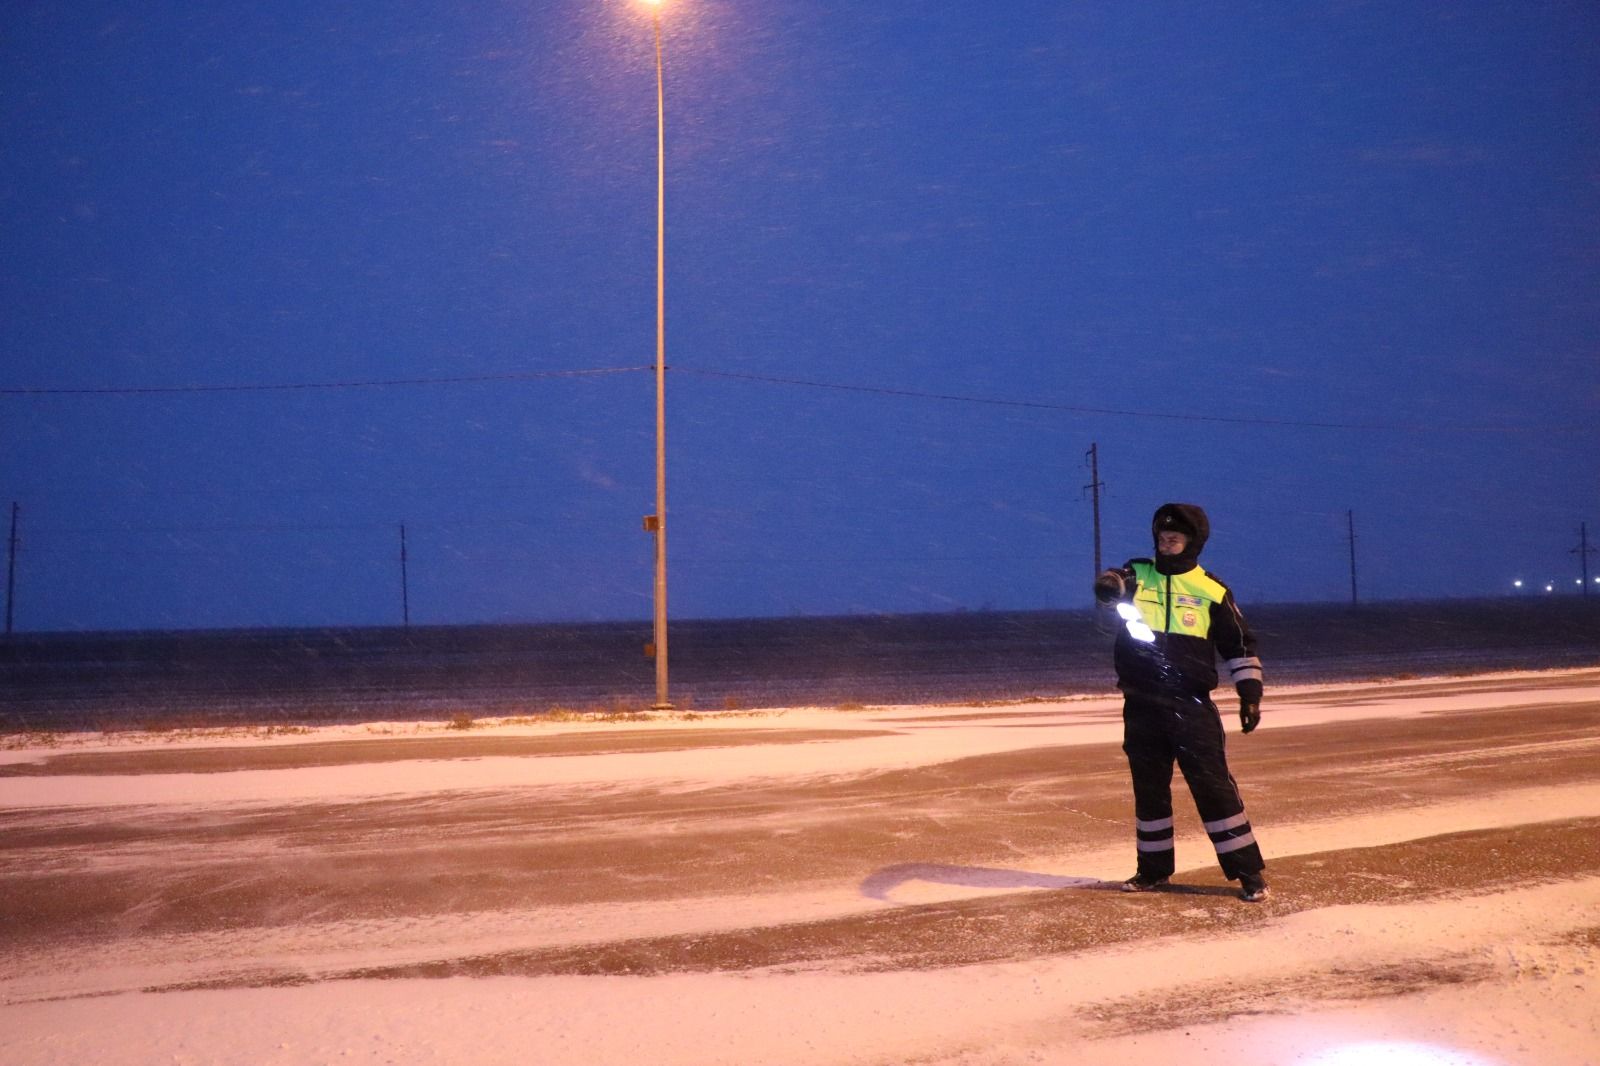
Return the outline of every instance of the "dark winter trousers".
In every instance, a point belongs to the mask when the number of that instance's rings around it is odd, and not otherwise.
[[[1217,707],[1206,697],[1168,698],[1127,695],[1124,707],[1124,750],[1129,761],[1134,791],[1139,874],[1153,878],[1168,877],[1175,871],[1174,828],[1171,786],[1174,761],[1181,770],[1227,879],[1262,870],[1265,864],[1247,818],[1240,794],[1227,766],[1223,725]]]

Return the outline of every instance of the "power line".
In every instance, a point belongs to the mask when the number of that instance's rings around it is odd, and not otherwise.
[[[1177,421],[1284,427],[1374,431],[1487,433],[1566,433],[1593,432],[1590,428],[1573,426],[1547,427],[1472,425],[1332,422],[1211,415],[1148,411],[986,397],[897,388],[848,384],[698,368],[675,368],[682,373],[711,377],[869,394],[1027,409]]]
[[[43,527],[33,531],[38,534],[73,535],[147,534],[160,535],[181,535],[215,533],[274,533],[359,532],[393,528],[393,522],[372,521],[360,523],[252,523],[160,526]],[[540,519],[491,518],[409,523],[413,529],[452,530],[483,528],[529,528],[540,524]]]
[[[33,532],[40,534],[71,535],[143,534],[172,535],[203,533],[286,533],[309,532],[347,532],[389,528],[393,524],[384,521],[355,524],[268,523],[256,524],[222,524],[179,526],[136,526],[72,527],[42,527]]]
[[[1220,424],[1367,431],[1517,434],[1566,434],[1592,432],[1590,427],[1563,425],[1543,427],[1537,426],[1316,421],[1152,411],[989,397],[882,386],[872,386],[702,368],[666,367],[667,370],[708,377],[903,398],[1081,414]],[[21,386],[0,387],[0,396],[123,396],[330,390],[477,384],[654,371],[654,366],[637,366],[521,372],[468,376],[258,384],[206,384],[171,386],[33,387]]]
[[[653,370],[653,366],[621,367],[518,372],[486,375],[426,378],[380,379],[326,382],[301,382],[266,384],[210,384],[166,386],[85,387],[69,388],[39,387],[0,387],[0,395],[134,395],[253,392],[311,390],[337,390],[367,388],[472,384],[552,378],[608,375]]]

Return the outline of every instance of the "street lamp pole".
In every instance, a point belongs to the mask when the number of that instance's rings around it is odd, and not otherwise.
[[[656,397],[656,502],[652,525],[654,536],[654,649],[656,694],[655,709],[669,709],[667,607],[666,570],[665,389],[664,337],[665,329],[665,232],[664,228],[665,192],[664,84],[662,54],[660,0],[649,0],[653,9],[657,91],[657,244],[655,389]]]

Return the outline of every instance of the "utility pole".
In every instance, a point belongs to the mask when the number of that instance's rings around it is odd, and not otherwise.
[[[406,529],[405,524],[401,523],[399,527],[400,541],[400,567],[402,583],[402,596],[403,624],[404,628],[409,629],[408,566],[407,561]]]
[[[5,628],[5,635],[10,636],[13,631],[14,610],[13,609],[16,559],[18,544],[18,525],[19,505],[15,500],[12,505],[9,541]]]
[[[1092,442],[1086,454],[1091,468],[1091,483],[1082,487],[1092,493],[1093,509],[1094,572],[1093,577],[1097,578],[1102,571],[1101,547],[1100,491],[1105,487],[1098,474],[1097,443]]]
[[[1356,537],[1353,520],[1353,510],[1347,510],[1348,537],[1349,547],[1351,602],[1352,606],[1358,605],[1356,555]]]
[[[1587,532],[1586,521],[1580,524],[1580,544],[1570,552],[1579,555],[1581,567],[1581,581],[1582,593],[1586,598],[1590,593],[1590,581],[1588,569],[1588,556],[1600,550],[1589,546],[1587,539]]]

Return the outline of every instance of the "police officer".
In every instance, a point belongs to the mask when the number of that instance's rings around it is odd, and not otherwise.
[[[1238,694],[1242,732],[1249,733],[1259,724],[1263,674],[1254,639],[1228,587],[1196,562],[1209,536],[1209,521],[1200,506],[1168,502],[1156,511],[1151,522],[1157,557],[1132,559],[1123,568],[1104,571],[1093,585],[1098,602],[1117,607],[1126,624],[1120,625],[1113,654],[1119,687],[1124,694],[1124,744],[1134,788],[1138,867],[1122,887],[1127,892],[1147,891],[1166,883],[1175,870],[1171,783],[1174,761],[1182,772],[1226,878],[1241,882],[1240,898],[1253,903],[1266,898],[1265,864],[1226,761],[1223,724],[1209,693],[1218,685],[1218,653]]]

